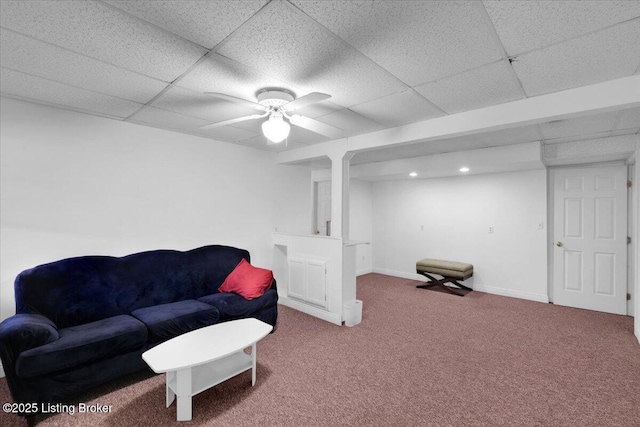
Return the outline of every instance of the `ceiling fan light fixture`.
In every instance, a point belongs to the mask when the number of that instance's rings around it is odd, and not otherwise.
[[[273,113],[262,125],[262,129],[264,136],[274,143],[278,143],[281,142],[288,137],[290,130],[290,125],[283,120],[282,114],[277,114]]]

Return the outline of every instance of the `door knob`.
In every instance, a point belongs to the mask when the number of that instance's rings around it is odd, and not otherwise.
[[[563,246],[562,242],[558,242],[557,241],[556,246],[561,247]]]

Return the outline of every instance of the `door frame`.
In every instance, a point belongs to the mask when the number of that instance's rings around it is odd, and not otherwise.
[[[579,164],[547,167],[547,204],[548,208],[547,215],[547,245],[548,273],[547,291],[550,304],[554,302],[554,239],[555,185],[556,171],[580,168],[595,168],[611,166],[625,166],[627,170],[627,177],[639,175],[629,169],[637,167],[634,157],[626,161],[603,162],[587,164]],[[640,236],[638,229],[638,219],[636,206],[638,198],[638,187],[640,183],[633,183],[627,198],[628,207],[625,211],[626,220],[628,229],[627,233],[632,236],[632,247],[627,247],[627,271],[631,270],[635,274],[627,274],[627,290],[635,300],[636,304],[627,304],[627,315],[635,317],[637,327],[640,315],[640,311],[637,303],[639,286],[637,278],[637,266],[640,261],[637,256],[628,256],[629,252],[636,253],[634,243]],[[636,336],[640,343],[640,328],[636,327]]]

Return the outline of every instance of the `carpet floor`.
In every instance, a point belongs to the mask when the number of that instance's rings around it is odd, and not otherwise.
[[[37,426],[162,426],[166,425],[225,426],[640,426],[640,346],[633,333],[633,318],[473,292],[464,297],[414,288],[418,282],[373,273],[358,277],[358,299],[363,300],[363,322],[353,328],[339,327],[291,309],[281,306],[277,330],[257,344],[257,383],[251,388],[251,372],[245,372],[193,398],[193,421],[177,423],[175,405],[165,408],[164,376],[144,373],[111,383],[71,403],[111,405],[110,413],[37,416]],[[2,426],[27,425],[23,418],[0,413]],[[5,378],[0,381],[0,401],[11,402]]]

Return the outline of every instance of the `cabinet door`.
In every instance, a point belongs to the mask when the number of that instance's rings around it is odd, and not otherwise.
[[[309,302],[324,307],[326,306],[326,264],[324,261],[306,260],[307,267],[306,270],[307,276],[306,299]]]
[[[288,296],[304,300],[305,298],[305,260],[301,258],[288,258],[289,274],[289,279]]]

